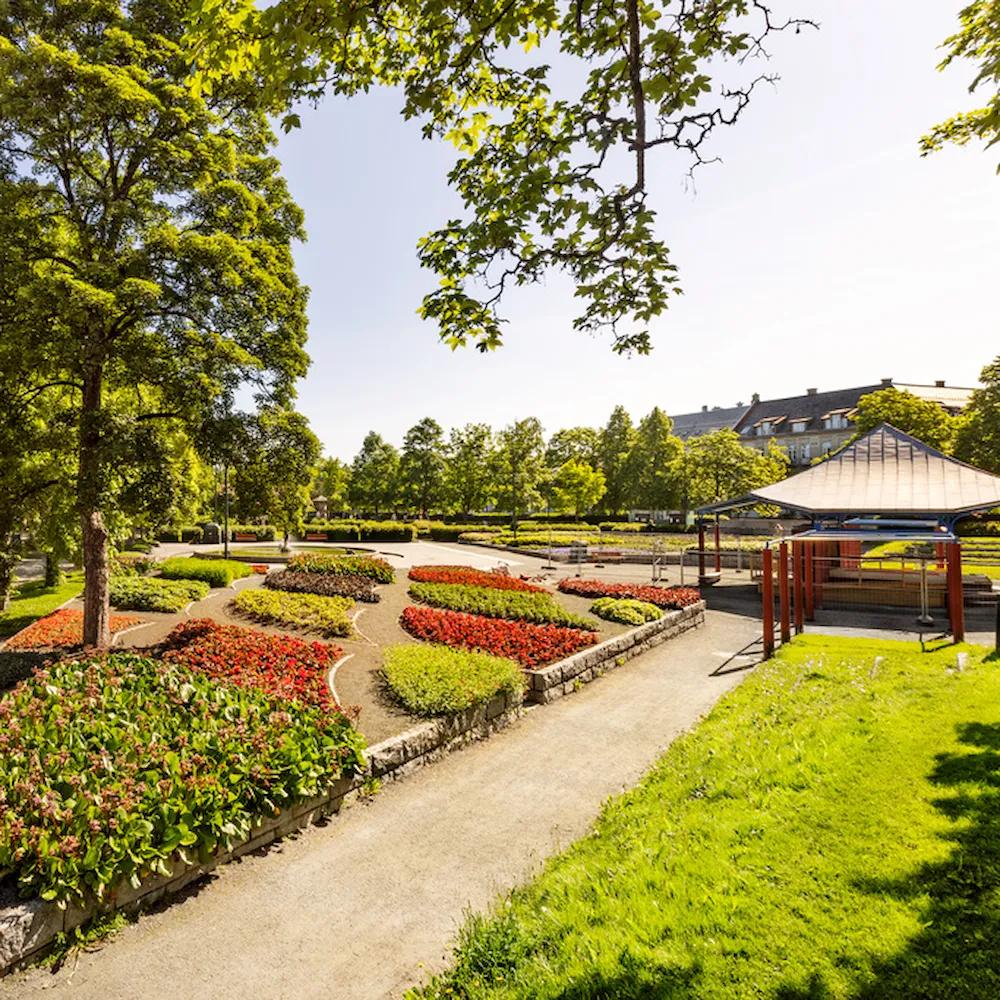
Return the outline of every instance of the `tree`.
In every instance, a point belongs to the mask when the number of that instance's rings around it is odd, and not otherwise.
[[[271,407],[262,410],[254,419],[246,453],[236,465],[234,486],[238,514],[242,520],[251,520],[256,517],[264,517],[283,534],[283,548],[287,551],[290,534],[301,530],[303,515],[310,501],[309,486],[313,479],[322,446],[302,414],[287,408]]]
[[[683,472],[684,508],[696,507],[722,500],[732,499],[780,480],[787,475],[788,457],[779,447],[764,453],[743,444],[738,433],[730,429],[720,430],[690,438],[685,445],[683,460]]]
[[[443,432],[439,424],[428,416],[418,422],[405,434],[400,465],[400,484],[401,496],[419,512],[420,517],[425,518],[432,507],[440,503],[443,493],[445,462]]]
[[[959,423],[937,403],[916,396],[908,392],[890,387],[864,395],[859,399],[854,421],[858,438],[883,423],[888,423],[900,430],[939,450],[950,453]]]
[[[445,465],[445,492],[452,507],[461,513],[468,514],[481,510],[493,499],[495,492],[493,432],[488,424],[470,423],[461,428],[453,428],[450,433]]]
[[[554,484],[554,494],[558,509],[571,511],[577,519],[595,506],[604,494],[605,488],[605,477],[601,471],[593,469],[590,465],[573,460],[563,464],[555,475]]]
[[[1000,474],[1000,355],[982,369],[980,376],[982,388],[975,390],[957,431],[955,452],[958,457],[971,464],[996,474]]]
[[[636,433],[635,443],[626,461],[626,472],[633,506],[649,510],[671,510],[679,505],[682,494],[682,471],[679,464],[684,449],[681,441],[672,433],[673,425],[669,416],[656,406],[640,423]]]
[[[630,416],[623,406],[618,405],[613,411],[606,426],[600,433],[599,444],[600,467],[606,478],[606,490],[603,500],[603,509],[612,515],[619,515],[625,510],[630,498],[629,472],[627,462],[636,440],[636,433]]]
[[[347,509],[349,502],[350,466],[337,458],[326,457],[319,462],[310,491],[312,496],[324,496],[327,500],[327,509],[333,511],[342,511]]]
[[[371,510],[376,516],[382,511],[390,509],[398,498],[399,454],[397,449],[372,430],[365,437],[361,450],[352,463],[350,489],[349,494],[352,506],[366,512]]]
[[[570,461],[596,466],[599,461],[600,434],[595,428],[580,426],[560,430],[553,434],[547,446],[545,460],[550,469],[557,470]]]
[[[351,97],[378,84],[398,88],[405,117],[420,120],[424,136],[453,142],[460,154],[448,178],[465,206],[465,218],[455,218],[419,241],[420,262],[436,273],[435,289],[422,300],[421,315],[437,323],[442,340],[455,347],[471,342],[484,351],[501,344],[500,303],[507,288],[540,281],[550,269],[567,273],[585,307],[574,323],[577,330],[609,332],[616,352],[649,351],[648,321],[664,311],[677,287],[676,269],[665,243],[655,233],[655,214],[648,201],[647,159],[661,147],[681,151],[691,168],[706,161],[705,153],[714,130],[736,123],[759,86],[776,78],[753,68],[772,32],[809,23],[800,19],[777,22],[766,3],[746,0],[670,3],[665,0],[583,0],[559,5],[551,0],[511,0],[507,3],[391,0],[387,3],[325,4],[288,0],[260,6],[253,0],[195,0],[192,33],[202,88],[243,74],[253,77],[279,106],[325,93]],[[299,124],[296,114],[285,115],[286,128]],[[522,55],[538,46],[539,58]]]
[[[103,0],[78,6],[29,0],[0,8],[0,162],[9,165],[0,216],[15,207],[39,221],[41,236],[30,245],[29,315],[23,316],[21,349],[34,363],[38,384],[71,391],[78,455],[75,487],[85,570],[84,642],[108,646],[108,515],[117,494],[116,460],[140,455],[158,439],[152,427],[161,422],[196,430],[217,403],[249,388],[262,403],[288,403],[295,380],[305,372],[305,291],[295,277],[290,243],[302,235],[301,214],[289,196],[270,151],[273,138],[258,91],[248,81],[224,80],[206,97],[189,88],[190,61],[182,46],[186,0]]]
[[[988,148],[1000,141],[1000,4],[995,0],[974,0],[960,11],[960,30],[947,38],[943,44],[949,52],[937,68],[944,70],[956,60],[964,59],[978,64],[976,73],[969,87],[970,94],[985,86],[988,100],[985,105],[970,111],[961,112],[937,125],[921,139],[921,155],[938,150],[947,142],[963,145],[974,139],[982,140]]]
[[[516,529],[518,519],[540,501],[539,487],[545,471],[544,460],[544,441],[541,422],[532,417],[515,422],[498,433],[495,455],[495,473],[499,506],[510,513],[512,527]]]

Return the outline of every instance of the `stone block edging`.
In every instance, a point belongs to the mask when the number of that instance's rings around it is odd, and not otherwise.
[[[704,623],[705,613],[705,601],[699,601],[683,609],[669,612],[658,620],[650,622],[577,653],[563,660],[540,669],[527,671],[530,685],[526,693],[526,701],[537,704],[545,704],[570,693],[639,654],[694,627]]]

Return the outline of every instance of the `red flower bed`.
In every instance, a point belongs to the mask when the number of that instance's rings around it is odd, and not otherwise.
[[[166,638],[164,660],[185,665],[216,679],[263,691],[270,695],[312,706],[339,710],[327,683],[328,669],[344,654],[341,648],[330,644],[307,641],[286,635],[274,635],[255,629],[220,624],[208,619],[196,619],[178,625]]]
[[[665,609],[682,609],[700,600],[700,593],[696,588],[684,587],[662,587],[651,585],[606,582],[573,578],[566,578],[559,582],[558,589],[565,593],[590,598],[607,597],[605,596],[628,598],[648,602]]]
[[[265,564],[252,564],[250,568],[253,573],[259,575],[267,575],[269,572],[269,566]]]
[[[31,650],[80,646],[83,641],[83,611],[62,608],[32,623],[9,639],[5,648],[12,650]],[[114,633],[143,622],[142,618],[133,615],[114,614],[110,615],[110,631]]]
[[[537,593],[546,592],[544,588],[520,579],[503,574],[478,570],[465,566],[428,566],[413,566],[408,573],[409,579],[416,582],[460,584],[489,587],[495,589]]]
[[[512,621],[432,608],[411,606],[405,609],[400,620],[403,628],[416,638],[455,647],[481,650],[491,654],[513,659],[528,668],[538,667],[566,657],[597,642],[597,633],[579,629]]]

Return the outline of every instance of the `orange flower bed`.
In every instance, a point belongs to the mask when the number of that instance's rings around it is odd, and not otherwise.
[[[34,650],[52,648],[67,648],[83,645],[83,611],[64,608],[56,611],[30,624],[8,640],[5,648],[9,650]],[[144,622],[142,618],[134,615],[112,614],[110,618],[110,631],[114,633]]]

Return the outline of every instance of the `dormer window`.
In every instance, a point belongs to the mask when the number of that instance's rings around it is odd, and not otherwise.
[[[804,433],[807,428],[808,420],[804,419],[794,420],[791,423],[791,433]]]
[[[763,420],[758,426],[758,436],[768,436],[773,434],[773,426],[772,422],[768,420]]]
[[[824,415],[823,420],[823,425],[824,429],[835,430],[847,429],[849,422],[847,414],[849,412],[845,409],[841,410],[832,411]]]

